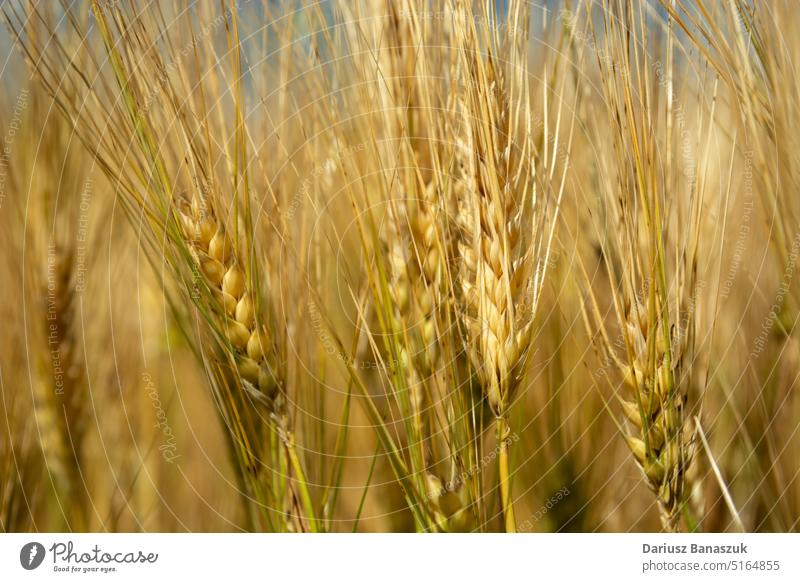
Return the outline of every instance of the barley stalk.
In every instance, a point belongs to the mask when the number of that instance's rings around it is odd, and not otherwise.
[[[614,363],[622,377],[626,393],[618,395],[627,427],[621,427],[627,444],[649,487],[655,492],[663,528],[675,532],[692,490],[689,471],[694,454],[694,432],[689,421],[691,386],[697,379],[694,345],[696,324],[697,276],[700,205],[702,198],[694,180],[686,181],[687,170],[671,154],[672,93],[669,73],[654,76],[667,86],[668,98],[664,113],[667,157],[664,172],[679,174],[678,187],[685,187],[687,204],[672,204],[656,156],[661,116],[652,111],[647,101],[638,102],[633,95],[649,95],[652,80],[647,74],[632,74],[637,65],[648,71],[653,67],[646,52],[641,66],[629,49],[628,34],[641,35],[641,45],[648,46],[635,14],[616,1],[608,4],[611,17],[604,23],[611,62],[599,61],[605,98],[612,113],[609,120],[614,138],[613,163],[616,187],[606,193],[611,226],[603,244],[603,257],[611,282],[611,293],[621,341],[612,341],[592,291],[592,308],[606,363]]]
[[[387,239],[390,273],[389,284],[394,310],[394,329],[399,330],[399,352],[397,365],[408,373],[407,381],[411,397],[412,412],[421,429],[423,423],[422,413],[429,404],[425,384],[438,365],[440,350],[438,343],[437,320],[444,274],[444,267],[437,243],[437,226],[433,208],[436,203],[435,186],[431,183],[426,187],[424,197],[403,199],[396,207],[397,212],[392,212],[390,229]]]
[[[523,237],[522,226],[533,199],[530,166],[524,163],[527,145],[516,146],[514,140],[518,130],[515,114],[521,106],[512,94],[509,78],[492,55],[485,60],[480,56],[474,30],[467,25],[459,31],[465,49],[460,62],[463,90],[458,106],[460,117],[460,138],[455,147],[460,179],[457,184],[460,268],[459,273],[461,312],[466,334],[467,352],[487,400],[495,415],[501,495],[506,531],[516,531],[511,495],[508,456],[508,410],[519,384],[530,345],[534,308],[540,282],[534,273],[536,232]],[[463,22],[469,22],[464,11],[461,6]]]
[[[676,375],[676,370],[683,369],[674,362],[681,359],[683,353],[665,330],[661,319],[649,319],[644,305],[633,303],[626,317],[626,337],[633,356],[630,366],[624,367],[624,380],[628,396],[620,399],[623,412],[629,423],[626,440],[650,487],[656,492],[663,526],[668,531],[675,531],[683,508],[691,492],[687,476],[694,454],[693,432],[686,416],[687,394]]]

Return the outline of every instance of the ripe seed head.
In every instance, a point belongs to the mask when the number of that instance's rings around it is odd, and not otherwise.
[[[220,285],[224,276],[225,270],[223,265],[216,259],[206,256],[200,256],[200,268],[202,273],[211,285],[216,286]]]
[[[255,315],[253,303],[248,294],[244,294],[236,305],[235,312],[235,319],[248,328],[252,328],[255,320]]]
[[[626,439],[629,447],[632,452],[639,463],[642,464],[645,462],[647,454],[645,444],[642,440],[632,436],[628,436]]]
[[[226,335],[233,346],[237,349],[242,350],[247,346],[251,335],[248,329],[242,324],[235,320],[228,320],[227,322]]]
[[[231,248],[230,242],[225,234],[219,229],[209,242],[209,255],[216,260],[224,264],[230,258]]]
[[[246,344],[247,348],[247,353],[249,357],[257,361],[262,360],[265,356],[265,347],[267,344],[266,338],[263,333],[256,331],[251,334]]]
[[[234,264],[228,270],[225,274],[222,284],[223,291],[238,299],[243,295],[245,288],[245,278],[244,274],[240,268]]]
[[[251,359],[246,357],[241,357],[237,363],[238,370],[242,378],[254,385],[258,385],[259,373],[259,367],[258,363]]]

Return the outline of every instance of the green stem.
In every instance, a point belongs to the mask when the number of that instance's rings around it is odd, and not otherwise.
[[[516,533],[516,526],[513,507],[513,502],[511,498],[511,486],[509,466],[509,451],[508,426],[506,416],[500,416],[496,418],[497,444],[499,448],[499,476],[502,510],[506,533]]]
[[[313,504],[305,475],[302,466],[295,450],[294,437],[293,433],[287,432],[285,443],[286,450],[291,465],[295,473],[296,482],[299,488],[301,500],[309,529],[311,533],[318,533],[320,530],[315,514]]]

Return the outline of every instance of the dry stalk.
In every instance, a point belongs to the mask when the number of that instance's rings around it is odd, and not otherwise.
[[[459,244],[459,297],[468,353],[479,382],[494,414],[499,452],[500,489],[506,531],[516,531],[510,489],[508,412],[521,380],[531,341],[532,324],[541,284],[541,274],[536,267],[542,247],[536,243],[543,209],[536,201],[530,132],[525,132],[520,124],[530,120],[528,101],[518,93],[524,85],[524,58],[512,39],[504,39],[509,45],[511,67],[504,68],[492,53],[486,58],[480,55],[485,49],[471,24],[468,7],[459,5],[460,17],[455,20],[464,25],[455,30],[460,45],[460,96],[458,100],[459,129],[456,147]],[[531,219],[531,232],[522,232]]]

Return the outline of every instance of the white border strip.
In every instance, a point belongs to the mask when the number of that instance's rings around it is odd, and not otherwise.
[[[616,582],[631,580],[800,580],[800,534],[526,534],[508,535],[326,534],[310,535],[246,534],[0,534],[0,580],[75,580],[94,579],[119,581],[164,580],[183,582],[182,576],[192,575],[191,581],[239,582],[245,580],[396,581],[400,582],[468,580],[612,580]],[[36,568],[27,571],[21,563],[27,560],[29,568],[39,561]]]

